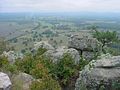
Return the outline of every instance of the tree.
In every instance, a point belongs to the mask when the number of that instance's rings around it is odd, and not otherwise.
[[[106,45],[107,46],[113,43],[113,42],[117,42],[118,40],[117,32],[115,31],[101,31],[95,30],[93,33],[93,37],[98,39],[98,41],[99,41],[103,44],[102,47],[102,48]]]

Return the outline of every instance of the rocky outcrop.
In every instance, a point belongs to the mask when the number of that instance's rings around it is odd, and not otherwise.
[[[20,90],[29,90],[29,86],[31,85],[32,81],[34,81],[34,79],[31,75],[24,73],[20,73],[17,75],[13,76],[12,80],[15,87],[19,87],[18,86],[22,89]],[[13,86],[13,88],[14,88],[14,87]]]
[[[11,90],[12,83],[11,82],[7,74],[0,72],[0,90]]]
[[[61,59],[64,54],[65,53],[66,53],[70,54],[75,62],[75,64],[78,64],[80,59],[80,57],[79,53],[76,49],[70,48],[69,49],[65,47],[59,47],[58,49],[54,50],[48,50],[47,53],[46,51],[44,55],[51,58],[53,61],[54,62],[56,62]]]
[[[46,41],[39,41],[41,42],[36,42],[34,45],[34,49],[37,50],[39,48],[44,48],[48,50],[53,50],[55,48]]]
[[[101,90],[119,90],[120,88],[120,86],[119,89],[114,89],[118,87],[115,86],[115,84],[119,86],[120,83],[120,56],[114,56],[112,57],[108,57],[107,59],[107,57],[100,59],[96,61],[94,61],[94,60],[89,63],[89,65],[85,66],[85,68],[81,71],[78,80],[77,78],[76,86],[75,90],[100,90],[100,88],[105,88]]]
[[[68,47],[70,48],[74,48],[79,51],[80,54],[86,59],[92,59],[94,57],[94,53],[97,52],[101,52],[102,50],[102,45],[97,39],[90,37],[86,36],[75,35],[71,36],[71,37],[68,43]]]

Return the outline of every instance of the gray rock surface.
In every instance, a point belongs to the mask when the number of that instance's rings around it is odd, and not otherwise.
[[[59,47],[58,49],[54,50],[47,50],[49,51],[45,52],[44,56],[45,55],[49,57],[54,61],[52,62],[56,62],[61,59],[64,53],[69,53],[71,55],[75,62],[75,64],[78,64],[80,59],[80,57],[79,53],[76,49],[70,48],[69,49],[64,47]]]
[[[101,46],[102,44],[95,38],[84,36],[77,35],[73,35],[73,37],[72,35],[68,43],[68,47],[75,48],[78,50],[89,51],[97,51],[101,50]]]
[[[79,51],[80,54],[86,59],[90,60],[94,58],[94,52],[101,52],[102,50],[102,45],[97,39],[90,37],[86,36],[75,35],[71,36],[71,38],[69,39],[68,46],[69,48],[73,48]]]
[[[89,60],[93,58],[94,56],[94,52],[85,51],[84,50],[82,55],[85,60]]]
[[[117,90],[113,88],[116,88],[112,85],[115,83],[120,83],[120,56],[112,56],[114,57],[103,58],[96,61],[94,61],[94,60],[89,63],[89,65],[85,66],[85,68],[81,71],[78,80],[77,78],[76,86],[75,90],[83,90],[83,87],[86,90],[98,90],[102,87],[104,86],[104,90]]]
[[[0,72],[0,90],[11,90],[12,83],[11,82],[7,74]]]

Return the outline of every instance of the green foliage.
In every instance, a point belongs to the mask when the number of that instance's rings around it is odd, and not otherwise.
[[[1,56],[0,59],[0,69],[3,71],[8,71],[12,73],[13,75],[13,73],[17,73],[18,72],[17,67],[16,65],[12,64],[10,64],[7,58],[8,57]]]
[[[76,64],[75,66],[73,58],[70,55],[69,53],[65,53],[61,59],[60,60],[59,59],[57,63],[53,63],[51,59],[49,58],[51,57],[45,57],[41,55],[47,50],[43,49],[39,49],[37,54],[33,56],[32,55],[28,55],[22,60],[16,60],[18,61],[14,64],[19,68],[17,69],[28,74],[31,74],[34,78],[39,79],[44,81],[41,81],[47,83],[47,84],[43,86],[46,90],[45,86],[50,84],[49,88],[51,85],[52,87],[50,88],[52,88],[54,84],[50,83],[48,79],[46,78],[51,78],[52,80],[52,78],[58,81],[59,81],[60,85],[67,85],[69,81],[69,80],[75,73],[77,69],[76,68]],[[39,82],[35,83],[34,83],[32,87],[35,88],[34,90],[41,90],[43,89],[35,89],[40,87],[42,88],[41,86],[43,83],[39,86],[38,85],[37,83],[39,83],[40,85],[40,82]],[[46,89],[49,90],[58,90],[56,89]],[[50,81],[52,82],[55,80]]]
[[[33,81],[30,87],[31,89],[32,90],[61,90],[60,86],[59,86],[58,82],[49,77],[50,78],[45,78],[41,80],[37,81]]]
[[[83,70],[85,66],[90,62],[86,60],[81,56],[81,58],[79,62],[78,69],[79,70]]]
[[[52,79],[51,75],[48,70],[45,66],[42,60],[40,58],[37,62],[36,66],[31,70],[31,75],[35,77],[35,78],[41,80],[39,81],[34,81],[30,87],[31,87],[31,90],[61,90],[58,82]]]
[[[110,53],[111,55],[116,56],[120,55],[120,50],[119,50],[115,48],[108,47],[107,49],[106,47],[106,53]]]
[[[18,69],[23,72],[27,73],[27,74],[31,74],[31,72],[37,73],[36,71],[38,71],[38,73],[40,72],[38,70],[40,70],[39,67],[37,68],[37,64],[38,66],[40,65],[40,63],[42,63],[43,62],[43,60],[41,56],[44,52],[46,52],[46,49],[43,48],[39,48],[36,55],[35,56],[33,56],[31,54],[26,55],[23,60],[16,60],[15,65],[18,66]],[[39,64],[39,65],[38,64]],[[38,69],[38,70],[37,69]]]
[[[3,69],[12,73],[13,74],[18,72],[17,67],[16,65],[12,64],[8,64],[4,66]]]
[[[120,90],[120,82],[115,82],[115,80],[112,84],[113,90]]]
[[[51,72],[51,73],[55,78],[59,80],[61,85],[67,85],[69,78],[75,73],[75,69],[76,67],[72,58],[70,55],[70,54],[65,53],[63,56],[64,57],[60,60],[59,61],[56,65],[55,64]]]
[[[29,55],[25,57],[24,60],[21,61],[19,60],[15,63],[18,67],[20,71],[24,72],[28,74],[30,74],[35,78],[40,80],[40,82],[36,81],[33,82],[31,86],[30,85],[31,90],[61,90],[61,89],[58,82],[52,79],[51,74],[49,72],[47,67],[44,66],[45,62],[42,57],[38,57],[36,56],[34,57],[30,55]],[[15,87],[20,85],[17,85],[16,82],[14,88],[17,88]]]
[[[41,55],[47,51],[47,49],[43,48],[39,48],[37,51],[37,55]]]
[[[0,68],[1,68],[8,64],[9,63],[6,57],[2,56],[0,56]]]
[[[109,31],[103,32],[105,31],[99,31],[95,30],[94,34],[93,32],[93,37],[94,37],[98,39],[98,41],[102,42],[103,46],[108,45],[114,42],[117,42],[118,40],[117,32],[115,31],[111,32]]]
[[[37,57],[36,55],[36,61],[37,59],[40,65],[39,67],[37,66],[35,67],[37,68],[32,71],[32,75],[34,74],[36,78],[42,78],[40,77],[45,76],[47,74],[51,75],[54,79],[58,80],[61,85],[67,85],[68,82],[71,76],[75,74],[75,72],[77,69],[76,70],[76,65],[75,65],[73,60],[69,53],[65,53],[61,59],[56,63],[53,63],[51,59],[49,58],[51,57]],[[44,75],[43,74],[44,71]]]
[[[36,65],[31,71],[31,74],[37,79],[45,77],[46,78],[49,74],[47,68],[40,62],[37,64]]]
[[[19,70],[28,74],[30,74],[31,71],[35,65],[34,62],[35,64],[34,57],[33,59],[32,55],[29,55],[23,58],[25,59],[22,60],[16,60],[15,65],[18,66],[18,70]]]

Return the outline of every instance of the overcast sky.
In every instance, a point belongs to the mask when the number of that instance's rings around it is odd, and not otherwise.
[[[50,11],[55,12],[76,12],[85,11],[89,11],[94,12],[92,11],[99,12],[120,12],[120,0],[0,0],[0,12],[39,12],[43,11],[46,12]]]

